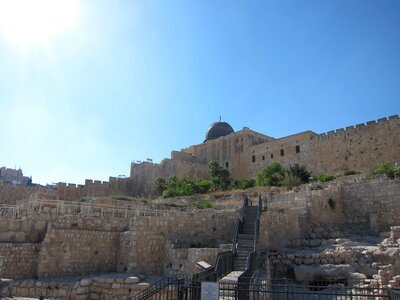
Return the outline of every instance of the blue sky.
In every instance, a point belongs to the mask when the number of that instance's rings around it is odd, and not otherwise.
[[[2,126],[0,145],[0,166],[19,167],[37,183],[64,182],[83,183],[85,178],[104,180],[122,174],[129,176],[130,162],[150,158],[157,162],[170,155],[170,151],[201,143],[207,127],[221,116],[237,131],[245,126],[276,138],[308,130],[319,133],[400,113],[400,0],[276,1],[166,1],[78,0],[73,25],[39,41],[31,40],[22,45],[0,31],[0,119]]]

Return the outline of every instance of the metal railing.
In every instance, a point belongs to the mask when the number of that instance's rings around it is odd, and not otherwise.
[[[129,299],[134,300],[144,300],[149,299],[156,295],[159,295],[158,299],[178,299],[179,287],[184,283],[185,279],[182,277],[169,277],[161,280],[152,285],[148,288],[143,291],[135,295],[130,297]]]
[[[244,216],[247,211],[248,206],[251,206],[251,200],[245,195],[243,200],[243,204],[240,210],[239,211],[239,216],[236,222],[235,231],[234,241],[233,245],[233,249],[232,249],[234,256],[236,256],[238,244],[238,239],[239,233],[242,233],[243,231]]]
[[[233,266],[234,258],[232,251],[224,251],[226,252],[222,252],[218,253],[214,266],[193,275],[193,280],[200,281],[210,281],[214,282],[218,280],[220,278],[224,276],[233,270]]]

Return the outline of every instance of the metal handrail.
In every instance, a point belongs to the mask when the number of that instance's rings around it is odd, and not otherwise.
[[[219,252],[217,255],[214,266],[204,270],[198,273],[193,275],[193,280],[198,281],[216,281],[227,274],[232,271],[233,267],[233,263],[234,257],[232,251],[227,251],[223,252]]]
[[[247,211],[248,206],[252,204],[250,199],[246,196],[248,195],[244,195],[243,204],[240,210],[239,211],[239,216],[236,222],[235,229],[235,233],[232,251],[235,257],[236,256],[238,243],[238,235],[243,232],[244,216]]]
[[[149,287],[143,291],[129,298],[129,299],[134,300],[145,300],[150,298],[169,286],[182,283],[185,279],[182,277],[167,277],[157,282]]]

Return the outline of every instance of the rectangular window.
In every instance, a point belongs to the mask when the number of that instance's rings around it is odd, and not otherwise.
[[[264,161],[265,160],[265,156],[262,156],[262,160]]]
[[[281,149],[280,152],[280,156],[284,156],[284,149]]]
[[[298,145],[296,145],[295,149],[296,153],[300,153],[300,146]]]
[[[273,159],[273,154],[271,154],[271,159]]]
[[[226,168],[229,168],[229,162],[226,162],[225,166],[226,164]]]
[[[255,155],[252,155],[252,161],[253,163],[257,160],[256,159]]]

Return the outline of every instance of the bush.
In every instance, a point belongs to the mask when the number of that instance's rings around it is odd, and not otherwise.
[[[394,163],[386,162],[387,163],[383,163],[374,168],[370,171],[370,177],[376,175],[381,174],[385,174],[388,178],[393,179],[396,177],[398,177],[400,172],[399,171],[396,167]]]
[[[237,180],[234,182],[234,186],[235,188],[244,190],[248,188],[251,188],[255,186],[255,179],[240,179],[242,180]]]
[[[203,179],[199,179],[196,183],[195,185],[197,194],[198,193],[203,194],[207,193],[212,190],[213,184],[210,180]]]
[[[348,170],[344,172],[344,176],[356,175],[361,174],[361,172],[356,170]]]
[[[334,180],[336,177],[333,175],[325,173],[322,173],[320,174],[316,177],[313,179],[316,180],[323,182],[328,182]]]
[[[194,206],[200,209],[205,209],[214,208],[214,206],[210,199],[204,198],[204,199],[197,201],[195,201],[191,204]]]
[[[196,190],[195,184],[190,180],[185,178],[179,178],[175,176],[169,178],[166,184],[166,188],[163,193],[163,197],[166,198],[177,196],[184,196],[191,195],[195,194]]]
[[[285,176],[285,170],[279,163],[275,162],[274,162],[261,171],[256,174],[256,182],[257,186],[281,186],[283,180]]]
[[[290,165],[288,170],[287,171],[288,175],[291,175],[300,179],[301,183],[306,183],[310,182],[311,176],[311,172],[308,171],[306,167],[307,166],[296,164],[292,165],[294,166]]]
[[[293,188],[293,187],[301,185],[303,183],[304,183],[300,178],[291,174],[285,177],[282,182],[282,185],[289,188]]]

